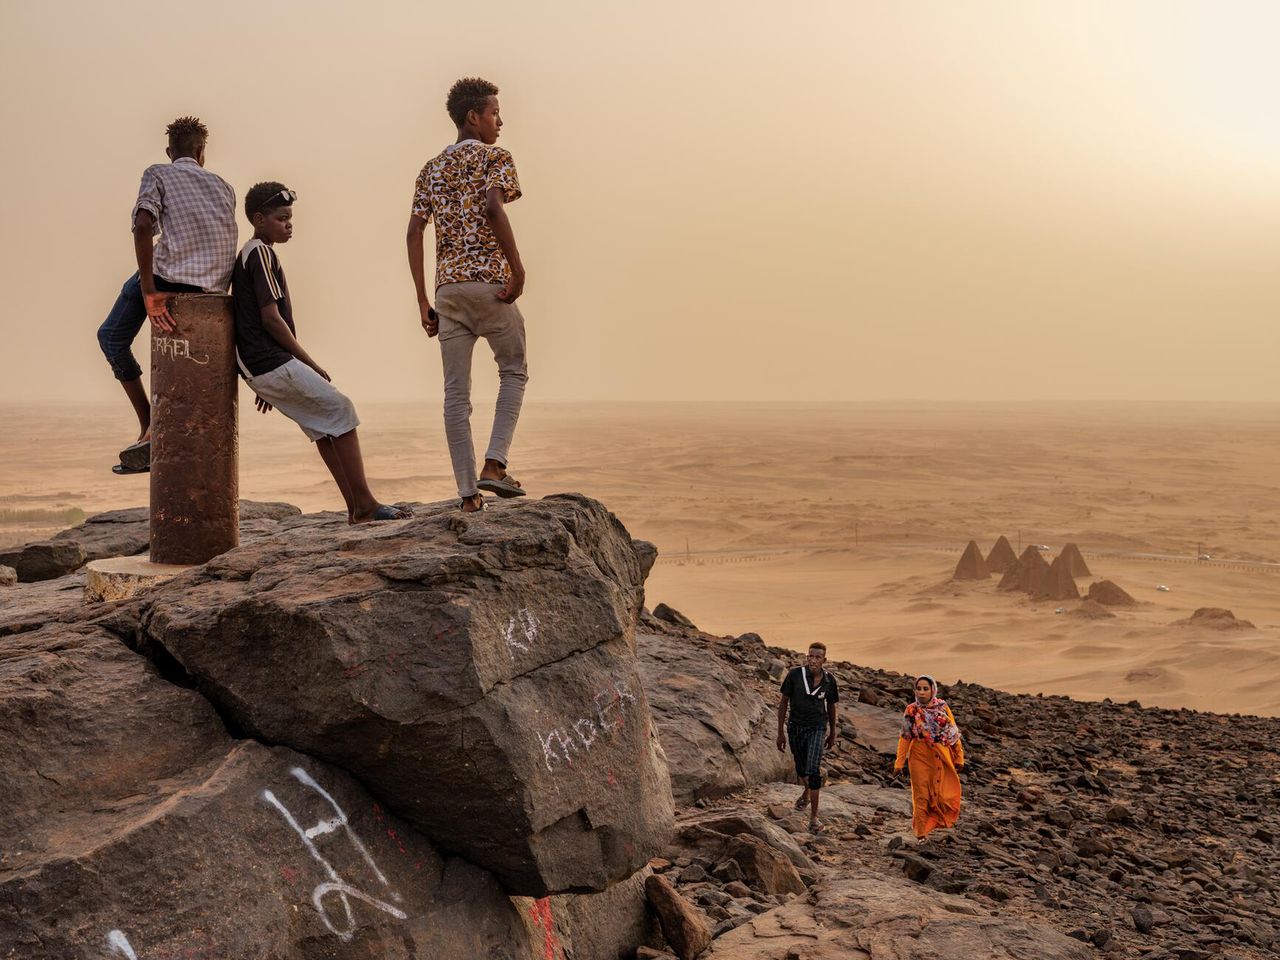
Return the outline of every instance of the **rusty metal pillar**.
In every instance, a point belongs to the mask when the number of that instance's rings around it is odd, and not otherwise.
[[[177,294],[168,302],[177,330],[166,334],[152,328],[151,374],[152,380],[152,433],[150,487],[150,560],[162,564],[200,564],[238,545],[238,475],[237,382],[232,298],[222,294]]]

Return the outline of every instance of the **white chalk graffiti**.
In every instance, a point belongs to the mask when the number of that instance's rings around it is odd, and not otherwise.
[[[379,869],[361,840],[350,828],[347,816],[333,798],[303,769],[296,767],[290,770],[293,777],[323,798],[331,807],[335,816],[304,829],[270,790],[263,790],[263,798],[275,807],[299,836],[308,851],[324,870],[329,881],[320,884],[313,890],[312,901],[329,931],[344,941],[351,939],[357,926],[351,903],[352,898],[361,901],[398,919],[407,919],[407,914],[395,906],[356,888],[343,880],[316,847],[313,839],[344,829],[350,842],[355,846],[379,882],[385,887],[389,887],[389,882]],[[325,897],[335,893],[340,899],[345,915],[345,927],[336,928],[329,916],[324,903]],[[391,893],[393,899],[400,899],[397,894]]]
[[[126,935],[120,930],[116,929],[109,932],[107,939],[107,945],[112,954],[118,954],[122,955],[129,960],[138,960],[137,956],[132,947]]]
[[[199,365],[205,365],[209,363],[208,357],[201,359],[193,357],[190,352],[190,340],[167,337],[153,337],[152,342],[153,351],[163,357],[167,356],[170,360],[183,359],[190,360]]]
[[[537,620],[527,608],[521,608],[516,615],[510,618],[504,632],[504,637],[510,654],[514,660],[518,651],[528,651],[537,640],[538,630]]]
[[[601,735],[623,724],[625,711],[628,704],[635,705],[636,697],[625,689],[611,683],[608,688],[596,694],[591,700],[595,710],[595,717],[582,717],[566,727],[553,729],[546,735],[537,735],[544,754],[544,763],[548,771],[554,773],[557,766],[562,762],[572,767],[573,754],[584,754],[589,751]]]

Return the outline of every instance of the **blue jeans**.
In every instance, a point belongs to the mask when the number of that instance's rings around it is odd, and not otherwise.
[[[99,328],[97,333],[98,341],[116,379],[125,382],[140,379],[142,371],[132,352],[132,344],[147,318],[145,303],[142,295],[139,275],[136,273],[125,282],[117,299],[106,319]],[[167,292],[202,292],[200,287],[170,282],[156,275],[155,282],[157,290]]]

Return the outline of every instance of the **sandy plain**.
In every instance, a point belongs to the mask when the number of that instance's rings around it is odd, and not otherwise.
[[[512,467],[535,495],[578,490],[606,502],[636,535],[656,542],[662,553],[647,586],[650,605],[664,600],[713,633],[759,632],[767,642],[798,648],[822,639],[835,657],[879,667],[979,682],[1006,689],[1280,716],[1280,405],[1171,405],[655,404],[527,407]],[[146,477],[116,478],[108,470],[129,422],[113,407],[8,408],[0,418],[0,544],[39,538],[67,524],[41,514],[76,507],[87,512],[146,503]],[[1095,578],[1111,578],[1141,602],[1102,621],[1072,616],[1075,603],[1038,602],[996,590],[996,580],[951,584],[949,577],[965,542],[974,537],[985,551],[1001,533],[1019,545],[1078,543]],[[387,500],[441,501],[453,493],[437,406],[362,405],[362,438],[374,491]],[[306,510],[337,508],[336,491],[300,432],[277,415],[258,416],[242,396],[241,496],[294,502]],[[1255,626],[1226,631],[1175,625],[1201,606],[1226,607]],[[478,425],[491,408],[477,402]]]

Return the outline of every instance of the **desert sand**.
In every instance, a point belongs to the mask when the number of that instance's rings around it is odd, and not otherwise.
[[[1280,486],[1279,407],[1272,405],[743,405],[653,403],[629,405],[528,405],[511,467],[535,495],[577,490],[599,498],[617,513],[634,535],[657,542],[662,554],[648,582],[649,603],[667,602],[713,633],[759,632],[768,643],[797,648],[822,639],[836,658],[904,672],[931,672],[944,682],[962,679],[1008,690],[1280,716],[1280,564]],[[112,407],[8,408],[0,437],[0,545],[34,539],[68,525],[53,513],[75,507],[88,513],[147,502],[146,477],[116,478],[107,469],[128,431],[127,412]],[[1077,581],[1082,596],[1093,580],[1112,579],[1140,602],[1103,620],[1072,615],[1080,601],[1034,601],[996,589],[999,578],[951,583],[951,573],[970,538],[987,551],[1003,533],[1016,551],[1042,543],[1050,560],[1068,541],[1078,543],[1093,574]],[[387,500],[441,500],[453,494],[437,406],[361,405],[363,443],[375,492]],[[261,416],[242,405],[241,496],[294,502],[306,510],[336,509],[337,493],[299,431],[277,415]],[[1226,607],[1256,627],[1223,630],[1172,624],[1203,607]]]

